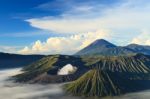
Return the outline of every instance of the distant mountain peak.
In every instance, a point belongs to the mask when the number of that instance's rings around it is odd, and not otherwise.
[[[133,50],[138,53],[142,53],[148,55],[150,55],[150,46],[146,45],[132,44],[130,44],[125,47]]]
[[[134,44],[136,43],[132,43],[126,46],[143,46],[145,45]]]
[[[109,48],[116,48],[117,46],[103,39],[99,39],[95,41],[86,47],[75,54],[76,55],[85,55],[90,54],[93,53],[91,54],[99,52],[104,51]]]
[[[115,45],[109,42],[104,39],[98,39],[91,44],[92,45],[97,46],[95,45],[103,46],[107,46],[110,47],[108,46],[113,47],[117,47]]]
[[[92,43],[107,43],[109,42],[104,39],[97,39],[97,40]]]
[[[148,55],[150,55],[150,46],[146,45],[132,44],[130,44],[126,46],[117,46],[108,41],[104,39],[98,39],[86,47],[82,49],[74,55],[96,55],[111,56],[126,55],[134,55],[136,53],[142,53]]]

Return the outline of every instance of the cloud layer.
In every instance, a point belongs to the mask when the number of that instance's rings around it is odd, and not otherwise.
[[[104,6],[100,4],[90,5],[85,5],[85,4],[78,6],[72,8],[68,10],[63,12],[59,17],[47,16],[40,18],[33,18],[26,20],[32,26],[40,29],[52,31],[56,33],[80,33],[98,30],[102,28],[115,29],[113,30],[122,29],[127,29],[125,30],[131,29],[135,29],[139,30],[145,28],[150,28],[149,21],[150,23],[150,13],[148,13],[150,10],[150,2],[145,0],[126,0],[126,2],[123,0],[122,1],[122,2],[111,7],[102,7]]]
[[[18,73],[20,73],[20,69],[11,69],[7,70],[0,70],[0,99],[32,99],[86,99],[82,97],[83,98],[76,97],[69,95],[65,94],[63,89],[62,88],[62,84],[49,84],[45,85],[33,84],[25,84],[13,83],[13,82],[8,80],[10,77]],[[112,97],[112,99],[149,99],[150,95],[150,91],[146,91],[134,93],[132,93],[117,97]]]
[[[19,73],[20,73],[20,69],[11,69],[7,70],[1,70],[0,73],[0,99],[11,99],[9,98],[14,99],[71,99],[69,98],[74,99],[81,99],[77,97],[69,96],[65,95],[64,91],[62,89],[62,84],[56,84],[58,85],[54,84],[45,85],[35,84],[24,84],[14,83],[10,80],[8,80],[10,77],[15,75]]]
[[[54,54],[72,54],[85,47],[89,44],[97,39],[104,38],[108,39],[111,36],[107,33],[109,32],[105,30],[101,30],[94,32],[90,32],[86,33],[78,34],[68,36],[60,37],[51,37],[46,40],[48,41],[42,42],[39,40],[35,41],[33,45],[29,47],[27,46],[18,52],[24,54],[29,54],[33,53],[35,54],[39,53],[43,54],[43,53],[47,54],[45,53]]]
[[[144,31],[134,38],[133,37],[132,43],[144,45],[150,45],[150,31],[148,31],[144,30]]]

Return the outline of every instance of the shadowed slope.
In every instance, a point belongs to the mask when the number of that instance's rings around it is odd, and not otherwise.
[[[150,46],[139,45],[137,44],[132,44],[125,46],[117,46],[103,39],[98,39],[100,40],[97,40],[92,43],[86,47],[77,52],[75,55],[95,55],[110,56],[118,56],[123,55],[127,56],[128,55],[132,55],[138,53],[147,54],[145,55],[150,55]]]
[[[128,48],[122,47],[117,46],[103,39],[98,39],[100,40],[97,40],[81,50],[74,55],[87,55],[85,56],[90,55],[98,55],[109,56],[124,55],[134,54],[137,53],[133,50]]]
[[[125,47],[133,50],[137,52],[138,53],[144,53],[142,54],[150,55],[150,46],[139,45],[137,44],[132,44],[128,45]]]
[[[0,69],[4,69],[13,68],[23,67],[32,63],[33,62],[34,62],[46,56],[42,55],[21,55],[17,54],[5,53],[1,53],[0,51]]]

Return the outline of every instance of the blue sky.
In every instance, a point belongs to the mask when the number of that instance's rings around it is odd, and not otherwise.
[[[81,3],[87,3],[92,2],[94,3],[99,1],[87,0],[86,2],[79,0],[69,0],[69,2],[66,0],[1,0],[0,3],[0,23],[1,21],[0,28],[0,35],[1,33],[0,40],[0,45],[23,45],[33,42],[38,39],[43,40],[44,40],[50,36],[56,35],[55,34],[48,31],[38,29],[30,26],[29,23],[25,22],[24,20],[32,18],[38,18],[46,16],[50,16],[59,17],[63,12],[72,7],[72,5],[77,5]],[[114,0],[108,0],[106,3],[106,0],[99,0],[101,1],[100,3],[106,4],[113,3]],[[47,32],[46,33],[46,34],[43,33]],[[37,32],[39,33],[36,33]]]
[[[47,0],[1,0],[0,3],[0,23],[1,21],[0,28],[1,26],[0,31],[0,45],[6,45],[12,46],[16,45],[23,46],[32,42],[33,42],[38,39],[43,40],[47,38],[47,37],[52,34],[45,34],[43,33],[47,31],[44,31],[40,30],[36,28],[32,27],[26,22],[23,20],[30,18],[37,17],[41,17],[48,14],[48,12],[42,11],[39,9],[34,8],[44,3],[49,1]],[[51,13],[52,15],[54,14],[52,13]]]
[[[55,54],[59,53],[66,54],[72,54],[86,46],[90,43],[97,39],[102,38],[106,39],[116,44],[121,45],[125,45],[129,43],[133,43],[149,45],[150,43],[150,39],[147,37],[150,36],[149,32],[150,24],[149,26],[150,16],[149,12],[150,10],[150,2],[146,0],[1,0],[0,3],[0,51],[4,52],[8,52],[26,54]],[[64,46],[68,45],[69,49]]]

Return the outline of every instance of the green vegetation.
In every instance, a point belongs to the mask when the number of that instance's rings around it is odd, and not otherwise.
[[[54,55],[56,56],[48,56],[41,59],[40,60],[29,65],[24,68],[23,69],[23,73],[16,76],[15,75],[16,81],[22,82],[25,82],[30,80],[45,72],[46,72],[52,68],[54,63],[58,60],[58,55]]]
[[[67,93],[74,95],[80,96],[91,97],[99,97],[110,96],[114,96],[124,94],[126,93],[139,91],[149,89],[150,87],[149,85],[150,81],[150,74],[148,73],[139,73],[127,72],[129,73],[123,72],[116,72],[118,71],[113,72],[108,70],[102,70],[98,67],[100,66],[96,66],[96,67],[88,71],[83,75],[76,80],[69,83],[64,86],[64,90],[65,89]]]
[[[90,66],[91,68],[90,70],[86,72],[83,76],[79,77],[77,80],[73,81],[68,84],[64,85],[66,86],[64,87],[67,92],[72,94],[74,95],[90,97],[94,97],[113,96],[123,94],[125,93],[138,91],[145,90],[150,88],[149,84],[150,82],[150,57],[145,55],[139,54],[137,54],[132,56],[125,56],[99,57],[100,58],[96,57],[91,58],[96,61],[96,65],[95,63],[94,66]],[[87,59],[86,57],[85,61]]]
[[[82,76],[77,80],[72,82],[71,83],[66,85],[65,88],[67,91],[68,92],[73,94],[74,95],[89,96],[107,96],[118,95],[120,94],[120,90],[114,83],[110,77],[110,75],[106,72],[102,71],[98,69],[93,69],[91,70],[90,70]]]
[[[41,59],[40,60],[33,63],[23,68],[23,73],[15,76],[13,77],[15,78],[17,82],[27,82],[34,79],[35,78],[40,75],[44,73],[46,73],[50,71],[51,70],[56,69],[58,70],[65,65],[69,63],[75,66],[79,66],[77,67],[81,68],[85,65],[84,64],[81,60],[80,58],[72,57],[74,56],[62,55],[49,55],[51,56],[47,56]]]

